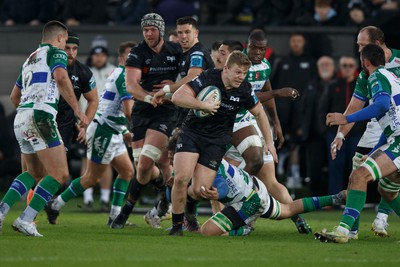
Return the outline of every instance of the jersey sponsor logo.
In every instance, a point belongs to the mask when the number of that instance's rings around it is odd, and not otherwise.
[[[148,65],[150,65],[151,61],[151,59],[147,59],[146,61],[145,59],[145,64]]]
[[[255,78],[257,81],[260,77],[260,72],[256,72],[255,74]]]
[[[229,110],[233,110],[236,108],[233,106],[222,102],[220,103],[221,107],[227,108],[225,109]]]
[[[142,71],[144,74],[148,74],[149,72],[149,67],[144,67],[143,66]]]
[[[130,53],[129,52],[128,58],[131,57],[135,58],[136,60],[138,57],[138,55]]]
[[[66,55],[61,53],[57,53],[59,54],[54,54],[53,57],[55,59],[60,59],[67,60],[68,59]]]
[[[240,100],[240,98],[238,97],[231,96],[230,99],[230,101],[239,102]]]
[[[175,62],[174,61],[176,60],[175,56],[168,56],[166,57],[167,61]]]
[[[80,78],[74,75],[72,75],[70,79],[74,82],[78,82],[79,79]]]
[[[183,144],[181,143],[177,143],[176,145],[176,149],[181,149],[183,146]]]
[[[160,124],[159,127],[160,130],[164,132],[166,132],[168,130],[168,126],[164,124]]]

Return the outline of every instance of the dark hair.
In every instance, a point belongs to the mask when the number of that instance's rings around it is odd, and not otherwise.
[[[56,37],[56,35],[64,31],[66,31],[69,29],[64,24],[58,21],[54,20],[53,20],[46,23],[43,28],[42,35],[42,39],[45,40],[50,40]]]
[[[372,65],[376,67],[378,66],[385,65],[385,54],[382,48],[378,45],[372,43],[367,45],[362,49],[361,53],[361,57],[364,61],[364,59],[368,59],[371,63]]]
[[[217,51],[221,45],[222,43],[222,41],[216,41],[212,44],[211,49],[213,51]]]
[[[224,40],[223,42],[222,40],[222,45],[224,45],[228,46],[229,53],[230,52],[237,51],[241,51],[243,50],[243,46],[242,43],[236,40]]]
[[[253,41],[267,41],[266,35],[264,31],[262,30],[255,30],[249,35],[248,40],[248,42]]]
[[[198,29],[198,24],[197,20],[190,16],[185,16],[187,17],[182,17],[176,20],[176,25],[183,25],[188,24],[193,26],[191,27]]]
[[[136,46],[137,45],[136,42],[132,41],[125,41],[127,42],[122,42],[119,46],[118,51],[118,55],[121,56],[125,53],[126,48],[132,48]]]
[[[379,40],[380,44],[385,44],[385,37],[383,32],[380,28],[373,26],[366,26],[360,30],[360,33],[364,31],[368,32],[369,40],[372,43],[374,43]]]

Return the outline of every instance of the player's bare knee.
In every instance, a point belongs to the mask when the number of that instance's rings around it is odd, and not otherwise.
[[[373,179],[370,173],[367,169],[363,168],[359,168],[359,169],[353,171],[351,174],[349,179],[350,183],[358,183],[356,184],[363,183],[368,183],[373,180]]]
[[[258,173],[262,167],[263,165],[263,158],[255,154],[256,155],[248,156],[245,158],[246,166],[245,170],[249,172],[250,174],[254,175]]]

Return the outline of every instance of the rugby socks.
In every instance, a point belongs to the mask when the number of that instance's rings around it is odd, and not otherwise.
[[[142,195],[142,190],[146,185],[139,183],[135,175],[135,177],[132,178],[132,180],[131,184],[129,188],[130,199],[133,200],[134,204],[139,200],[141,193]]]
[[[391,215],[390,214],[392,211],[391,207],[388,202],[386,202],[382,196],[379,204],[378,207],[378,213],[382,213],[387,215]]]
[[[110,189],[102,188],[100,190],[100,201],[104,203],[109,203],[110,201],[110,195],[111,191]]]
[[[303,198],[302,200],[304,209],[304,213],[305,213],[317,210],[322,208],[326,206],[331,206],[334,204],[333,201],[333,197],[331,196],[322,196],[320,197],[315,197]]]
[[[393,210],[397,215],[398,216],[400,217],[400,194],[398,194],[396,198],[388,203]]]
[[[123,200],[126,194],[129,184],[129,182],[125,180],[118,177],[117,177],[114,182],[113,187],[113,192],[112,205],[115,206],[122,206]]]
[[[3,199],[1,202],[0,210],[4,215],[7,214],[10,208],[29,190],[33,187],[35,183],[35,179],[27,172],[22,172],[19,176],[15,178]]]
[[[172,214],[172,228],[175,229],[182,229],[184,217],[184,213],[177,214],[173,213]]]
[[[61,186],[61,184],[51,176],[47,176],[35,187],[35,192],[29,205],[21,215],[20,218],[25,221],[32,222],[38,213],[42,210],[46,203],[52,199],[53,195],[57,193],[57,192]]]
[[[346,206],[343,213],[341,221],[339,224],[339,226],[349,230],[352,229],[355,222],[363,208],[365,204],[366,198],[366,193],[365,191],[355,190],[349,190],[348,193],[347,199]]]
[[[242,226],[238,228],[239,229],[229,231],[228,234],[230,236],[243,236],[244,234],[244,227]]]
[[[85,190],[81,184],[81,177],[79,177],[74,180],[71,183],[68,187],[68,188],[63,191],[60,196],[61,198],[64,202],[68,202],[69,201],[75,197],[81,196]]]
[[[188,195],[187,194],[187,198],[185,210],[185,216],[186,214],[190,215],[197,216],[197,207],[199,203],[199,201],[195,200]]]

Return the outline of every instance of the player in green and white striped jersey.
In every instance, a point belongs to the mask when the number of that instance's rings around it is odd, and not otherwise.
[[[400,50],[388,48],[385,43],[384,34],[381,29],[373,26],[367,26],[360,30],[357,40],[360,52],[367,44],[372,43],[379,45],[384,50],[385,56],[385,68],[396,75],[398,77],[400,77]],[[368,154],[378,142],[381,135],[382,131],[376,119],[372,118],[368,123],[365,131],[358,144],[355,155],[353,158],[353,170],[360,166],[363,155]],[[358,78],[355,90],[352,98],[344,114],[351,114],[363,108],[366,102],[372,104],[372,100],[368,99],[367,78],[364,72],[361,72]],[[388,226],[387,220],[388,216],[392,211],[390,207],[382,197],[378,207],[378,212],[374,221],[372,224],[372,231],[374,231],[377,236],[386,237],[388,236],[387,230]],[[341,149],[344,138],[351,129],[353,124],[349,125],[340,125],[336,137],[331,145],[331,154],[334,160],[336,156],[336,151]],[[355,223],[352,230],[353,235],[357,236],[359,221],[359,217]]]
[[[46,210],[49,222],[55,225],[60,210],[70,199],[82,195],[85,189],[93,186],[109,164],[118,172],[113,188],[113,198],[108,225],[112,222],[119,213],[130,181],[134,174],[134,169],[126,148],[124,141],[129,145],[132,140],[132,135],[126,127],[126,119],[130,117],[133,104],[133,97],[126,91],[125,82],[125,62],[131,49],[136,44],[133,42],[123,42],[119,48],[119,65],[109,76],[99,102],[98,110],[93,121],[89,126],[87,130],[87,148],[88,168],[83,176],[73,180],[69,187],[60,195],[56,199],[49,202]]]
[[[68,168],[64,145],[57,129],[56,118],[60,93],[71,107],[77,117],[81,122],[81,126],[86,127],[89,122],[86,116],[80,111],[67,71],[67,56],[64,50],[68,36],[66,26],[59,21],[51,21],[45,24],[42,34],[42,41],[38,49],[31,54],[22,66],[21,72],[12,91],[11,97],[16,105],[19,101],[18,111],[14,123],[14,131],[22,153],[22,160],[27,164],[27,171],[16,177],[0,204],[0,233],[5,216],[16,202],[42,178],[41,182],[37,185],[31,201],[22,214],[13,223],[14,229],[28,236],[43,236],[37,231],[34,218],[59,189],[68,177]],[[41,176],[46,173],[45,177]]]
[[[400,216],[400,198],[397,196],[400,188],[400,177],[398,173],[400,165],[400,79],[384,68],[385,60],[385,54],[383,49],[379,46],[375,44],[368,44],[361,50],[361,59],[363,70],[368,78],[367,83],[367,93],[368,99],[373,99],[373,103],[367,107],[349,115],[337,113],[328,113],[326,121],[327,125],[343,125],[373,118],[376,118],[383,132],[379,141],[374,150],[361,165],[359,168],[353,171],[349,179],[348,196],[345,209],[343,213],[341,221],[337,227],[332,231],[322,230],[314,235],[323,242],[348,243],[351,238],[350,233],[364,206],[366,199],[366,192],[367,184],[374,181],[379,180],[379,192],[396,214]]]

